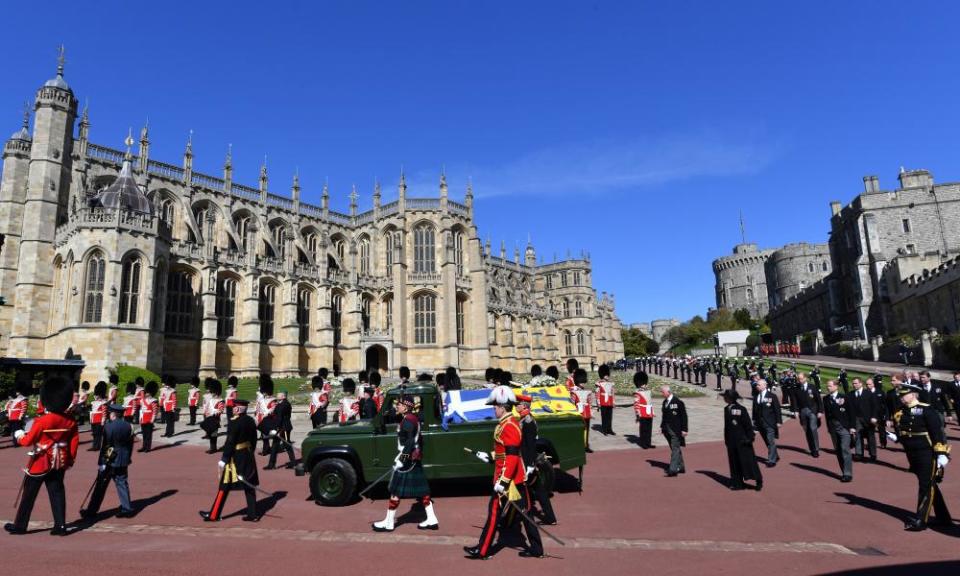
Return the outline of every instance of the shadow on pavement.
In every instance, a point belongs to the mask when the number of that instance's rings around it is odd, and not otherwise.
[[[883,513],[903,522],[910,518],[913,512],[881,502],[853,494],[844,492],[839,492],[834,494],[847,500],[847,503]]]
[[[649,463],[651,467],[659,468],[660,469],[666,471],[669,469],[669,463],[650,459],[646,459],[647,463]]]
[[[817,473],[837,480],[841,480],[841,475],[831,471],[815,466],[797,463],[791,463],[791,467],[792,466],[808,471]]]
[[[697,470],[696,473],[701,474],[711,479],[725,487],[729,487],[731,480],[730,478],[711,470]]]
[[[178,440],[174,442],[166,444],[158,444],[154,447],[151,448],[151,452],[155,452],[161,450],[176,447],[186,443],[186,440]]]
[[[845,576],[882,576],[908,574],[922,574],[926,576],[955,575],[960,568],[960,561],[941,561],[937,562],[915,563],[893,566],[886,566],[847,570],[829,573],[824,576],[843,574]]]
[[[104,520],[116,517],[120,510],[119,506],[100,512],[96,517],[87,519],[82,519],[70,524],[70,534],[81,532]],[[169,489],[150,497],[132,500],[131,505],[134,514],[129,518],[135,518],[143,510],[165,499],[178,493],[178,489]]]

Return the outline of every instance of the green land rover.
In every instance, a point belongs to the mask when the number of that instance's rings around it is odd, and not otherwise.
[[[374,418],[322,426],[309,432],[301,445],[302,459],[296,470],[297,475],[309,474],[310,494],[319,505],[339,506],[354,502],[357,491],[390,471],[397,453],[396,429],[397,417],[393,407],[400,394],[399,386],[387,392],[381,411]],[[442,427],[441,397],[435,384],[418,384],[406,386],[404,393],[416,397],[420,406],[423,443],[423,465],[428,480],[441,480],[491,478],[493,467],[474,456],[476,451],[491,452],[495,419],[454,423]],[[583,422],[579,415],[557,414],[537,416],[539,428],[538,450],[542,456],[538,459],[539,481],[552,488],[556,469],[567,470],[577,468],[581,471],[586,461],[584,445]]]

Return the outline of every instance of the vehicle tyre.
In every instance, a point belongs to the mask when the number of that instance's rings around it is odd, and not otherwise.
[[[539,487],[547,492],[552,492],[554,487],[555,479],[555,469],[551,461],[545,453],[541,452],[538,456],[536,465],[538,470],[537,477],[537,482]]]
[[[320,461],[312,469],[310,479],[310,489],[316,503],[328,506],[342,506],[348,504],[354,496],[357,486],[357,473],[352,464],[346,460],[339,458],[328,458]]]

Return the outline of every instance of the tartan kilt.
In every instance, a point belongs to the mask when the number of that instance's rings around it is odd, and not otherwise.
[[[389,494],[393,496],[397,496],[401,498],[418,498],[430,494],[430,489],[420,461],[416,461],[409,470],[400,469],[393,473],[389,486]]]

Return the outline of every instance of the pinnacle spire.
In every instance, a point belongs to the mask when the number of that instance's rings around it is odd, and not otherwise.
[[[147,143],[149,140],[149,118],[147,118],[144,125],[141,130],[140,137],[141,143]]]
[[[65,48],[63,44],[60,44],[58,51],[58,57],[57,76],[62,78],[64,73],[64,68],[66,60],[65,55]]]
[[[85,125],[89,124],[89,114],[88,110],[89,106],[89,100],[85,98],[81,119],[81,124]]]
[[[29,129],[29,125],[30,111],[29,103],[25,102],[24,103],[23,118],[22,123],[22,127],[25,131]]]
[[[124,141],[125,147],[126,145],[125,161],[128,161],[132,159],[132,155],[131,148],[135,142],[132,135],[132,127],[128,127],[128,135]]]
[[[193,156],[192,145],[193,130],[191,128],[188,133],[188,138],[186,146],[185,155],[192,157]]]
[[[224,168],[228,170],[232,168],[232,143],[228,143],[228,148],[225,159]]]
[[[300,188],[299,169],[298,165],[296,168],[295,166],[295,172],[293,178],[293,188],[299,190]]]

